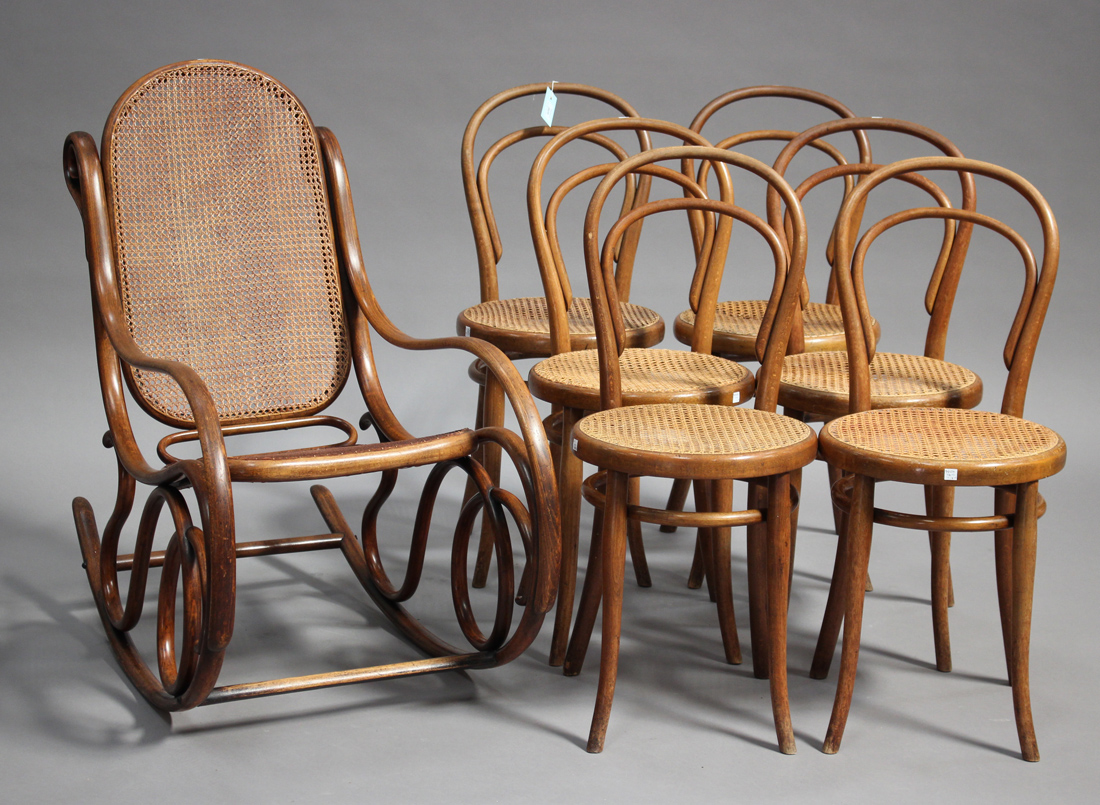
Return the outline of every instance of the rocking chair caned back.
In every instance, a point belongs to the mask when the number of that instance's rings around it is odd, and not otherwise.
[[[135,85],[118,101],[104,129],[103,154],[109,210],[114,228],[119,290],[130,335],[147,355],[186,362],[204,378],[223,423],[270,420],[313,413],[327,406],[348,379],[350,355],[323,168],[317,138],[306,110],[286,88],[267,76],[232,64],[205,62],[177,65]],[[179,387],[163,374],[127,368],[127,378],[134,395],[151,414],[171,425],[191,426],[191,411]]]

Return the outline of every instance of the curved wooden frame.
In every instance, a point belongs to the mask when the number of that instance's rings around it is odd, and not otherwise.
[[[692,457],[637,448],[619,447],[588,438],[579,425],[571,441],[579,459],[592,463],[606,473],[601,524],[594,532],[581,602],[565,660],[566,675],[579,674],[601,600],[604,609],[598,694],[588,741],[588,752],[602,751],[617,677],[627,522],[632,511],[641,519],[654,520],[647,510],[630,507],[631,478],[642,474],[676,478],[696,477],[699,514],[676,513],[669,522],[701,527],[728,662],[741,661],[733,614],[729,567],[729,525],[748,525],[754,656],[757,675],[770,678],[772,711],[781,752],[795,752],[786,685],[786,622],[789,570],[791,471],[812,461],[817,451],[816,434],[803,424],[799,439],[787,446]],[[623,407],[618,358],[625,346],[621,324],[616,321],[617,301],[611,261],[616,240],[641,217],[666,210],[691,209],[718,217],[718,230],[709,249],[701,250],[707,259],[699,296],[700,321],[712,320],[733,218],[747,223],[768,239],[777,262],[790,264],[776,275],[778,288],[772,293],[771,310],[759,337],[768,342],[758,382],[755,411],[744,413],[775,415],[778,374],[797,310],[805,263],[806,232],[800,204],[788,184],[770,166],[735,152],[704,146],[672,146],[639,155],[611,168],[594,193],[585,220],[585,258],[596,319],[603,414]],[[601,254],[598,233],[602,209],[617,181],[662,160],[712,160],[726,176],[726,165],[738,166],[777,187],[792,211],[792,237],[785,250],[783,237],[765,222],[732,203],[732,186],[723,178],[723,200],[695,196],[651,202],[621,218],[607,233]],[[749,511],[732,513],[732,479],[749,480]],[[738,410],[723,406],[687,405],[686,409]],[[700,342],[708,341],[710,327],[695,331]],[[642,406],[625,409],[633,412],[665,406]]]
[[[1046,510],[1037,488],[1038,481],[1059,471],[1065,464],[1065,443],[1058,437],[1052,446],[1033,455],[997,461],[972,461],[959,457],[958,478],[948,478],[942,462],[913,460],[883,452],[871,455],[835,437],[831,430],[846,422],[843,417],[823,427],[820,444],[823,456],[838,469],[850,473],[838,497],[849,511],[841,548],[843,573],[834,582],[839,597],[845,599],[844,638],[837,692],[823,751],[830,753],[838,751],[849,712],[858,659],[866,572],[873,522],[936,533],[993,531],[1001,626],[1022,757],[1031,762],[1039,759],[1030,702],[1028,656],[1038,517]],[[1036,213],[1041,227],[1042,257],[1038,262],[1025,239],[1003,223],[972,210],[950,210],[942,207],[909,209],[889,216],[870,228],[854,245],[851,226],[841,228],[837,249],[841,265],[851,265],[851,271],[836,272],[848,339],[851,417],[869,411],[871,405],[869,367],[875,343],[863,330],[868,313],[862,286],[863,267],[869,247],[882,232],[908,221],[932,218],[954,219],[972,226],[982,226],[1006,237],[1020,253],[1024,266],[1024,290],[1002,354],[1009,373],[999,413],[1009,421],[1022,418],[1026,391],[1037,343],[1050,300],[1059,260],[1059,234],[1050,206],[1033,185],[1005,168],[971,159],[944,157],[908,159],[879,169],[860,183],[841,211],[844,221],[855,217],[870,191],[888,181],[921,172],[949,171],[968,176],[976,174],[998,181],[1023,197]],[[884,479],[931,486],[933,502],[957,485],[994,487],[994,515],[985,517],[952,517],[950,510],[935,505],[927,516],[894,512],[874,507],[875,483]],[[933,598],[945,596],[949,579],[935,570],[946,563],[933,561]],[[837,633],[825,640],[826,623],[814,659],[818,666],[823,650],[832,653]],[[960,418],[975,417],[981,412],[959,411]]]
[[[109,192],[93,137],[80,131],[68,136],[64,151],[65,180],[82,216],[92,288],[93,323],[102,395],[109,428],[103,444],[115,451],[119,480],[115,506],[101,538],[89,502],[77,497],[72,506],[92,593],[114,654],[138,692],[157,708],[174,712],[203,704],[376,679],[453,669],[493,667],[512,660],[530,644],[555,599],[558,555],[558,509],[550,454],[537,410],[515,368],[496,347],[471,338],[415,339],[400,332],[384,314],[371,291],[357,232],[346,168],[336,139],[328,130],[311,126],[323,162],[334,249],[346,291],[344,301],[355,372],[367,409],[361,426],[377,428],[381,443],[361,446],[351,424],[326,416],[257,416],[250,421],[222,424],[205,381],[188,365],[144,354],[127,329],[120,301],[113,226],[108,211]],[[233,631],[238,557],[339,547],[370,596],[401,632],[429,658],[402,663],[215,688]],[[491,382],[510,401],[520,433],[493,427],[418,438],[407,432],[391,410],[379,384],[370,347],[371,328],[397,347],[413,350],[459,349],[486,365]],[[355,536],[326,488],[316,485],[311,492],[332,533],[238,544],[235,539],[233,482],[335,478],[369,472],[380,473],[382,483],[365,511],[362,541]],[[464,509],[455,527],[452,592],[460,625],[473,650],[452,648],[423,628],[401,605],[416,589],[437,485],[452,467],[470,474],[479,492]],[[194,416],[185,433],[163,439],[157,450],[162,466],[147,461],[133,433],[123,387],[125,374],[134,367],[167,375],[181,388]],[[399,590],[392,588],[378,559],[372,528],[400,468],[436,464],[423,495],[413,534],[409,574]],[[483,508],[496,536],[501,591],[492,629],[486,636],[471,616],[465,578],[465,550],[475,516]],[[225,435],[334,424],[346,434],[342,442],[308,450],[235,457],[226,451]],[[163,567],[157,618],[157,670],[151,669],[129,636],[140,617],[149,567]],[[474,457],[486,443],[501,447],[519,472],[522,488],[518,495],[496,486]],[[152,488],[138,527],[137,549],[129,556],[118,556],[118,541],[134,502],[138,482]],[[514,585],[509,520],[523,543],[526,564],[517,591],[524,610],[518,623],[512,624]],[[170,70],[195,65],[227,66],[281,84],[243,65],[205,60],[171,65],[149,74],[128,91]],[[166,506],[175,529],[165,551],[153,551],[153,533]],[[196,441],[201,455],[194,459],[176,458],[167,449],[182,440]],[[199,526],[194,526],[182,490],[190,489],[198,504]],[[129,593],[123,603],[118,572],[130,571]],[[182,641],[176,639],[177,596],[182,595]]]

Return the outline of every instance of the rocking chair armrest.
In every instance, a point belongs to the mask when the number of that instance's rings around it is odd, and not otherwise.
[[[133,338],[125,324],[112,245],[111,228],[100,160],[93,137],[85,132],[74,132],[66,138],[64,150],[65,180],[83,219],[86,252],[92,283],[93,311],[101,386],[112,442],[123,466],[140,481],[155,485],[188,475],[194,483],[196,468],[212,488],[230,482],[225,446],[216,407],[206,385],[192,368],[180,362],[148,356]],[[168,375],[181,388],[191,410],[203,457],[202,462],[179,462],[168,467],[155,468],[144,458],[130,425],[122,382],[120,362],[139,369]]]

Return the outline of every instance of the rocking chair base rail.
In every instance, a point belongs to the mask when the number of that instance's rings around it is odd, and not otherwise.
[[[278,695],[288,693],[438,672],[484,668],[499,664],[497,659],[489,652],[478,652],[467,654],[427,658],[405,662],[309,675],[217,687],[204,699],[200,706]]]
[[[243,558],[314,551],[340,548],[344,538],[342,534],[329,533],[325,534],[237,543],[236,548],[236,558]],[[119,556],[116,562],[117,570],[128,571],[132,569],[134,557],[131,553]],[[158,567],[163,566],[165,551],[155,551],[150,554],[149,567]]]

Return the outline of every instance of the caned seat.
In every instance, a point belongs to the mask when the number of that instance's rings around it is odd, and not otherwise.
[[[956,364],[919,355],[877,352],[870,365],[872,409],[905,406],[925,406],[971,408],[980,402],[982,394],[982,381],[974,372]],[[811,410],[820,415],[831,418],[845,414],[849,409],[848,391],[849,385],[847,352],[834,351],[791,355],[785,359],[782,372],[783,400],[786,405],[800,411]]]
[[[805,261],[806,228],[795,193],[774,170],[746,155],[706,146],[675,146],[637,155],[612,168],[594,193],[585,221],[585,261],[597,319],[600,410],[583,415],[570,430],[569,444],[578,462],[592,463],[598,471],[585,482],[585,497],[599,507],[578,611],[564,661],[567,676],[580,673],[599,607],[603,607],[599,684],[587,747],[591,753],[603,750],[618,670],[628,521],[699,527],[701,551],[718,611],[718,623],[727,662],[741,662],[732,598],[730,526],[748,526],[750,619],[755,673],[770,680],[772,715],[781,752],[796,751],[787,697],[786,630],[790,551],[791,473],[815,459],[817,435],[806,423],[775,413],[776,382],[799,300]],[[767,342],[753,410],[703,403],[657,402],[628,404],[628,363],[636,356],[623,345],[610,269],[615,242],[641,216],[679,209],[698,214],[698,260],[693,308],[699,320],[691,355],[708,354],[715,306],[734,221],[750,226],[769,244],[775,264],[773,300],[758,337]],[[632,172],[661,168],[661,163],[686,159],[713,160],[722,188],[721,199],[711,199],[685,183],[686,197],[651,202],[620,218],[609,230],[600,253],[599,224],[604,202],[618,181]],[[728,167],[737,167],[739,176],[755,175],[779,190],[791,210],[790,240],[733,202]],[[658,510],[638,506],[631,493],[634,480],[643,475],[694,481],[697,512]],[[733,512],[733,480],[749,483],[748,509]]]
[[[766,300],[720,301],[716,309],[713,352],[737,360],[750,360],[754,353],[756,336],[763,320],[767,304]],[[803,349],[807,352],[841,350],[845,347],[842,316],[838,305],[818,302],[810,302],[803,306],[802,317]],[[689,344],[694,329],[695,317],[693,310],[685,310],[678,315],[674,323],[674,331],[678,340]]]
[[[629,348],[619,357],[623,380],[622,391],[624,406],[664,401],[731,405],[751,399],[755,379],[753,373],[740,364],[709,354],[657,348],[643,349]],[[535,396],[544,399],[552,398],[571,408],[592,411],[599,409],[600,377],[598,354],[593,349],[556,355],[536,364],[529,375],[529,383]]]
[[[487,301],[466,309],[460,314],[459,323],[465,334],[492,341],[504,350],[526,356],[552,354],[550,315],[545,297],[519,297]],[[574,297],[566,312],[566,320],[571,348],[578,350],[591,347],[594,343],[595,331],[590,300],[584,297]],[[644,344],[654,343],[658,332],[663,332],[663,320],[654,310],[630,303],[622,303],[623,317],[633,343]]]
[[[108,430],[101,443],[113,451],[119,489],[101,535],[90,502],[77,497],[72,508],[89,585],[110,646],[126,676],[145,699],[164,711],[335,685],[459,669],[489,668],[510,661],[531,644],[556,595],[558,515],[552,461],[538,411],[515,367],[498,348],[471,338],[414,339],[394,327],[374,298],[364,269],[345,162],[333,132],[314,126],[303,105],[286,86],[258,70],[232,62],[201,60],[166,66],[138,80],[116,103],[103,130],[102,152],[84,131],[68,135],[64,151],[65,180],[83,218],[98,369]],[[365,592],[418,653],[401,662],[216,686],[235,629],[238,559],[321,549],[339,549]],[[372,332],[403,350],[457,349],[480,362],[513,411],[518,427],[415,434],[405,428],[386,401],[372,357]],[[248,482],[316,481],[353,475],[378,481],[355,534],[330,490],[318,484],[309,489],[327,530],[318,534],[238,542],[233,487]],[[455,469],[471,480],[476,492],[453,520],[449,587],[458,627],[442,640],[412,614],[440,484]],[[388,576],[378,543],[378,520],[402,470],[429,467],[415,521],[409,523],[409,557],[402,582]],[[498,556],[498,606],[488,629],[472,613],[465,559],[475,517],[485,514]],[[266,434],[287,429],[315,435],[312,447],[244,453],[231,449],[242,434],[263,445]],[[358,428],[378,435],[365,441],[352,423],[324,413],[354,374],[365,410]],[[130,399],[169,432],[148,456],[131,426]],[[478,460],[489,442],[503,450],[523,482],[502,487]],[[127,526],[140,488],[147,492],[135,529]],[[147,583],[158,567],[159,591],[147,595]]]
[[[877,170],[865,179],[847,200],[840,218],[852,217],[874,190],[890,180],[916,173],[947,172],[985,177],[983,199],[992,193],[999,209],[1012,210],[1002,199],[1007,195],[1023,201],[1038,218],[1039,228],[1025,218],[1028,230],[1041,232],[1029,242],[1014,225],[971,209],[959,210],[939,206],[901,210],[871,225],[853,248],[849,227],[840,228],[836,255],[853,268],[838,273],[838,287],[848,332],[849,397],[851,413],[824,424],[820,436],[820,452],[833,469],[848,475],[834,488],[836,503],[848,512],[829,598],[843,608],[844,637],[837,691],[823,751],[838,751],[851,705],[859,653],[866,576],[873,522],[941,534],[993,531],[1000,619],[1019,744],[1024,760],[1039,760],[1031,707],[1028,663],[1038,519],[1045,510],[1037,482],[1058,472],[1065,464],[1066,445],[1056,432],[1023,418],[1023,407],[1037,343],[1050,299],[1059,259],[1058,229],[1048,203],[1031,184],[1007,169],[975,160],[943,157],[909,159]],[[1005,237],[1023,260],[1023,293],[1000,356],[1008,370],[1000,412],[936,407],[872,408],[870,368],[875,356],[874,341],[863,336],[868,306],[861,280],[868,252],[881,234],[907,222],[926,219],[957,220]],[[928,514],[911,514],[875,508],[876,486],[889,481],[924,485],[932,502]],[[937,502],[957,486],[993,487],[993,515],[960,517]],[[831,619],[828,608],[811,673],[821,677],[835,648],[839,619]],[[932,602],[943,602],[947,597],[946,542],[933,540]],[[933,623],[938,670],[950,671],[950,646],[947,639],[946,607],[933,606]],[[1002,285],[1007,279],[997,273],[988,279]],[[958,280],[945,273],[943,282]]]

